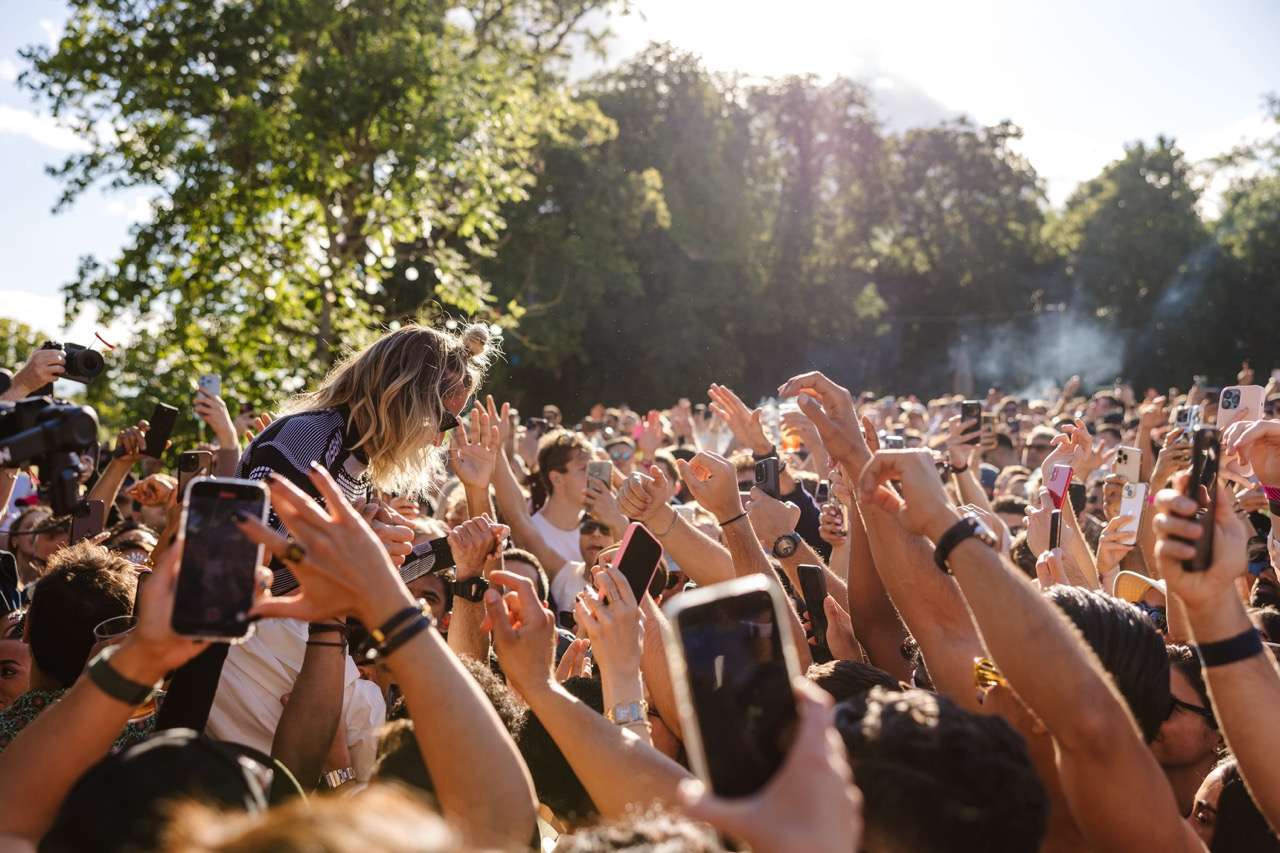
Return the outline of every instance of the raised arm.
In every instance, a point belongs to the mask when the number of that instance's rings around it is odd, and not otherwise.
[[[441,809],[471,845],[503,848],[525,844],[533,831],[536,800],[530,776],[511,737],[482,691],[423,615],[403,621],[388,637],[382,657],[400,686],[412,719],[425,766],[435,781]],[[258,616],[327,620],[353,611],[365,626],[386,626],[395,616],[418,609],[374,531],[350,506],[327,473],[314,465],[310,478],[326,502],[323,509],[292,484],[279,478],[271,479],[272,505],[304,550],[303,561],[286,559],[296,555],[285,539],[252,518],[242,523],[242,529],[290,565],[301,586],[298,594],[266,601],[254,610]],[[467,761],[458,761],[457,744],[467,744]]]
[[[343,706],[345,663],[347,658],[344,623],[335,621],[315,626],[308,640],[302,664],[278,723],[272,743],[271,755],[289,768],[304,790],[312,791],[323,772],[326,755],[341,722]]]
[[[1058,748],[1059,773],[1071,810],[1089,841],[1100,850],[1200,850],[1199,841],[1181,817],[1167,780],[1143,740],[1125,704],[1092,652],[1066,618],[999,554],[975,538],[967,538],[952,549],[946,563],[962,590],[992,657],[1021,698],[1052,732]],[[930,455],[917,451],[880,451],[867,467],[859,483],[860,499],[874,504],[912,534],[937,542],[961,518],[939,484]],[[1129,803],[1144,802],[1143,814],[1137,820]],[[890,480],[901,482],[902,498],[886,486]]]
[[[493,570],[502,568],[502,543],[510,530],[505,526],[491,523],[487,517],[470,519],[449,532],[448,541],[455,560],[457,581],[461,582],[473,577],[487,577]],[[487,662],[489,657],[489,636],[483,626],[484,610],[482,603],[470,601],[459,595],[454,595],[447,645],[458,655],[466,655],[478,661]]]
[[[1159,493],[1156,500],[1156,558],[1173,598],[1182,603],[1199,654],[1214,710],[1252,796],[1273,830],[1280,826],[1280,765],[1275,760],[1280,751],[1280,671],[1258,636],[1235,589],[1235,580],[1247,571],[1246,545],[1250,531],[1234,512],[1229,488],[1219,480],[1211,566],[1204,572],[1185,572],[1182,561],[1191,557],[1194,547],[1178,539],[1194,540],[1202,536],[1201,525],[1193,520],[1197,503],[1185,496],[1188,472],[1175,476],[1173,488]],[[1226,448],[1248,459],[1256,476],[1265,484],[1280,482],[1280,423],[1261,421],[1234,432],[1235,440]]]
[[[498,458],[501,454],[501,436],[499,423],[507,423],[504,405],[502,414],[494,410],[493,398],[489,396],[486,407],[475,406],[471,413],[470,427],[461,422],[450,436],[450,456],[454,471],[464,486],[469,518],[494,515],[489,488],[494,478]]]
[[[63,697],[38,716],[0,754],[0,801],[10,805],[0,811],[0,832],[37,840],[47,832],[62,802],[74,783],[109,750],[114,740],[119,737],[135,708],[135,702],[123,701],[106,693],[91,675],[79,678]],[[113,652],[105,665],[118,676],[140,685],[156,685],[167,672],[184,664],[205,646],[173,634],[170,625],[181,548],[180,544],[158,562],[150,579],[142,589],[139,624]]]
[[[193,405],[194,412],[211,428],[218,445],[214,461],[214,475],[224,477],[234,477],[238,465],[240,450],[235,424],[222,397],[210,394],[202,388],[198,390]]]
[[[120,488],[133,466],[140,458],[146,442],[146,434],[149,429],[148,421],[143,420],[134,426],[128,427],[118,434],[116,442],[116,453],[97,480],[87,496],[87,500],[101,500],[109,512],[117,497]]]
[[[679,782],[692,777],[685,769],[663,755],[627,727],[614,724],[562,688],[553,676],[554,624],[552,614],[538,602],[531,580],[511,573],[495,572],[491,580],[510,592],[504,597],[491,588],[484,601],[493,629],[494,645],[505,675],[559,747],[573,771],[605,818],[623,817],[631,807],[653,803],[676,804]]]
[[[661,542],[664,549],[698,585],[704,586],[735,577],[734,566],[729,552],[724,546],[708,537],[679,515],[674,508],[662,499],[668,492],[668,482],[661,466],[653,465],[647,474],[635,472],[622,484],[617,497],[619,507],[626,517],[642,522]]]

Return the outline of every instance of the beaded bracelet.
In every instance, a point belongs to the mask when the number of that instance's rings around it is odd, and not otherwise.
[[[431,627],[433,620],[426,615],[420,613],[419,618],[412,622],[404,629],[388,640],[380,645],[374,650],[378,658],[388,657],[411,639]]]

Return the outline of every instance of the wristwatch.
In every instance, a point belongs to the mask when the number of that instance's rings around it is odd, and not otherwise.
[[[641,700],[617,705],[606,712],[607,719],[616,725],[625,726],[640,722],[646,722],[648,714],[648,703]]]
[[[149,700],[159,685],[146,685],[127,678],[112,666],[109,661],[119,647],[111,645],[97,654],[89,666],[87,673],[91,681],[101,690],[113,699],[129,705],[138,706]]]
[[[775,541],[772,547],[773,556],[780,559],[784,559],[788,558],[794,554],[798,548],[802,538],[796,532],[791,532],[779,536]]]
[[[327,772],[322,776],[322,781],[325,786],[332,790],[337,788],[355,779],[354,770],[350,767],[340,769]]]
[[[950,575],[947,561],[954,548],[967,539],[973,537],[994,550],[999,551],[998,540],[979,518],[973,515],[966,515],[953,524],[939,539],[935,547],[934,560],[939,569]]]
[[[473,603],[480,603],[489,587],[488,581],[482,577],[476,576],[454,582],[454,591],[455,595]]]

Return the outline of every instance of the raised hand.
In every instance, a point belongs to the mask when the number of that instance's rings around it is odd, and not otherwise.
[[[145,507],[163,506],[170,501],[171,497],[176,494],[177,482],[173,477],[167,474],[158,473],[150,475],[132,486],[125,493],[126,497],[137,501]]]
[[[836,462],[846,467],[851,476],[862,469],[872,454],[864,438],[851,394],[847,389],[837,384],[820,372],[812,372],[793,377],[777,389],[779,396],[785,398],[795,397],[802,411],[815,426],[830,457]]]
[[[253,610],[255,616],[296,618],[306,621],[321,621],[354,614],[367,626],[379,626],[404,607],[414,605],[414,600],[397,573],[384,546],[368,523],[347,501],[328,473],[315,463],[308,475],[326,503],[323,508],[286,479],[273,474],[268,483],[273,508],[303,552],[300,556],[285,538],[254,518],[239,520],[239,526],[252,541],[258,542],[288,566],[301,585],[295,594],[261,601]]]
[[[663,509],[671,510],[665,501],[670,493],[670,485],[662,466],[651,465],[647,474],[634,471],[622,484],[617,495],[617,502],[620,512],[627,518],[640,521],[651,527],[650,522],[664,517]]]
[[[118,433],[116,443],[116,458],[132,463],[136,462],[142,456],[146,443],[146,435],[149,430],[149,423],[145,419],[138,422],[135,426],[127,427]]]
[[[621,510],[617,499],[614,495],[604,484],[597,480],[588,478],[585,496],[585,505],[588,513],[594,518],[608,525],[615,535],[620,535],[627,525],[627,518]]]
[[[456,575],[459,580],[486,575],[501,566],[502,545],[509,534],[509,527],[494,522],[486,516],[469,519],[453,529],[448,535],[448,542],[455,560]]]
[[[1157,490],[1163,488],[1175,472],[1190,465],[1192,451],[1191,438],[1184,432],[1180,431],[1173,435],[1172,439],[1166,442],[1157,456],[1153,469],[1150,482],[1150,489]]]
[[[65,353],[61,350],[40,348],[33,351],[19,371],[13,376],[10,393],[5,395],[11,399],[20,399],[53,382],[65,373]]]
[[[512,440],[513,430],[510,415],[510,403],[504,402],[499,409],[496,405],[492,395],[486,395],[485,411],[491,426],[497,426],[499,433],[499,447],[507,447]]]
[[[1247,570],[1247,542],[1250,534],[1245,524],[1233,510],[1231,493],[1225,484],[1218,482],[1211,565],[1206,572],[1188,572],[1183,569],[1183,561],[1195,557],[1195,542],[1203,535],[1202,526],[1195,518],[1198,503],[1185,495],[1190,472],[1179,472],[1174,478],[1173,487],[1157,492],[1153,525],[1156,537],[1155,555],[1162,576],[1166,581],[1169,592],[1176,594],[1189,609],[1196,610],[1215,606],[1223,600],[1235,595],[1235,580]]]
[[[246,443],[251,443],[256,435],[260,434],[268,426],[274,421],[273,416],[265,412],[254,417],[248,426],[243,431],[243,437]]]
[[[588,638],[577,638],[567,648],[556,668],[555,677],[556,681],[562,684],[570,678],[589,676],[590,672],[590,658],[586,655],[591,645]]]
[[[356,507],[356,510],[373,531],[386,550],[393,563],[397,567],[401,566],[412,551],[412,543],[416,533],[410,522],[389,505],[376,501],[370,501]]]
[[[477,405],[471,412],[470,427],[464,422],[454,432],[450,440],[451,446],[450,453],[455,474],[467,486],[475,488],[487,488],[492,479],[501,444],[499,427],[491,422],[489,413]]]
[[[1280,487],[1280,421],[1257,421],[1239,422],[1230,426],[1223,437],[1223,445],[1228,454],[1233,455],[1250,468],[1262,485]]]
[[[1033,554],[1040,554],[1048,550],[1050,537],[1051,514],[1054,507],[1051,497],[1047,489],[1041,488],[1038,495],[1029,501],[1024,519],[1024,526],[1027,533],[1027,545]]]
[[[722,385],[712,384],[708,391],[711,410],[727,424],[740,445],[750,449],[757,455],[764,455],[774,448],[765,434],[761,422],[761,410],[749,408],[732,390]]]
[[[742,514],[743,506],[739,492],[736,470],[733,464],[718,454],[703,451],[688,461],[678,460],[677,464],[683,481],[696,501],[715,516],[718,522],[722,524]]]
[[[863,660],[862,649],[855,636],[850,615],[836,600],[833,596],[827,595],[823,604],[827,619],[826,645],[835,659],[859,661]]]
[[[654,453],[664,444],[664,435],[662,417],[658,411],[650,409],[643,422],[643,430],[637,439],[637,449],[643,453],[645,460],[652,460]]]
[[[949,463],[955,468],[966,468],[972,464],[976,455],[980,449],[979,444],[968,444],[969,440],[980,430],[980,424],[978,420],[961,421],[960,416],[956,415],[947,421],[948,432],[946,443]]]
[[[590,639],[593,657],[600,669],[602,680],[639,679],[643,644],[643,622],[641,612],[625,577],[613,566],[592,566],[591,570],[593,585],[578,596],[574,609],[577,624],[583,626]]]
[[[858,849],[862,831],[862,796],[853,782],[846,752],[833,725],[830,696],[801,678],[793,684],[800,720],[789,754],[774,778],[758,793],[746,798],[722,799],[711,794],[700,780],[683,781],[679,791],[685,813],[747,843],[755,853],[781,853],[800,849],[812,853],[845,853]]]
[[[747,509],[750,520],[758,538],[766,551],[771,549],[778,537],[793,532],[800,518],[801,510],[794,503],[778,501],[756,487],[751,490],[749,505]]]
[[[848,530],[843,507],[840,503],[833,501],[823,504],[820,511],[820,517],[819,536],[826,542],[834,547],[844,544],[848,537]]]
[[[194,411],[211,429],[221,448],[229,448],[237,446],[237,434],[234,422],[223,399],[219,396],[211,395],[201,387],[197,392],[193,407]]]
[[[489,579],[492,586],[485,594],[484,603],[495,650],[504,675],[525,699],[552,683],[555,639],[554,618],[538,599],[532,581],[523,576],[504,571],[494,571]]]
[[[1128,515],[1117,515],[1109,520],[1101,533],[1096,554],[1096,567],[1100,577],[1118,568],[1122,560],[1135,546],[1136,542],[1131,540],[1132,535],[1124,530],[1134,519]]]
[[[959,518],[956,509],[951,504],[942,485],[931,451],[922,449],[906,450],[882,450],[876,453],[863,471],[858,484],[859,499],[897,516],[899,522],[908,532],[925,535],[934,542]],[[892,480],[900,483],[902,493],[901,498],[888,484]]]

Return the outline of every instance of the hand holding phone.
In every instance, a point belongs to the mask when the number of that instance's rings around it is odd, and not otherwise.
[[[1220,447],[1220,433],[1215,427],[1201,426],[1193,433],[1192,465],[1185,495],[1196,501],[1198,508],[1195,519],[1201,526],[1202,531],[1199,538],[1189,543],[1195,547],[1196,553],[1194,557],[1183,562],[1184,572],[1206,572],[1212,563],[1214,532],[1214,521],[1217,503],[1217,481]]]
[[[1123,478],[1126,482],[1135,483],[1140,482],[1141,458],[1141,451],[1138,447],[1120,445],[1117,449],[1113,468],[1113,472]]]
[[[780,483],[780,469],[778,457],[770,457],[756,462],[754,478],[754,485],[769,496],[777,500],[781,500]]]
[[[785,738],[797,717],[791,683],[800,673],[789,635],[785,604],[779,584],[762,574],[753,574],[683,593],[664,607],[669,620],[665,644],[690,763],[698,776],[720,797],[745,797],[763,788],[782,765],[786,752]]]
[[[587,475],[589,480],[596,480],[602,484],[606,490],[611,490],[612,480],[612,463],[608,461],[593,460],[587,463]]]
[[[659,567],[663,551],[661,543],[640,522],[632,522],[626,529],[620,548],[614,557],[613,566],[626,578],[637,603],[641,602],[653,581]]]
[[[1146,501],[1148,486],[1144,483],[1129,482],[1124,484],[1119,512],[1119,516],[1128,516],[1129,519],[1121,530],[1123,544],[1136,545],[1139,523]]]
[[[797,569],[805,606],[808,613],[814,640],[814,663],[825,663],[833,658],[827,643],[827,635],[828,623],[825,611],[825,602],[827,595],[825,571],[820,565],[800,564]]]
[[[198,477],[207,477],[212,474],[213,454],[208,451],[188,451],[181,453],[178,460],[177,473],[179,495],[184,495],[189,482]]]
[[[216,478],[192,480],[183,503],[182,520],[184,542],[171,623],[174,631],[180,635],[231,642],[244,640],[253,630],[249,615],[257,585],[256,574],[262,559],[262,547],[249,540],[235,520],[239,514],[266,522],[270,500],[266,487],[259,481]]]
[[[982,421],[982,402],[978,400],[966,400],[961,403],[960,416],[962,427],[973,422],[972,432],[966,432],[965,435],[972,435],[972,437],[965,440],[963,444],[974,445],[979,444]]]
[[[199,377],[198,382],[198,389],[213,397],[220,397],[222,388],[221,385],[221,376],[213,374],[207,374]]]

